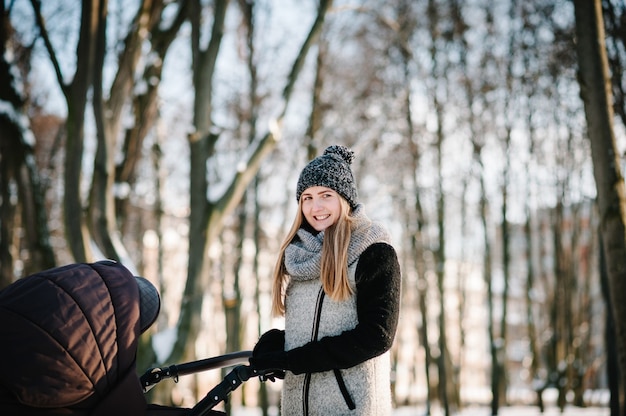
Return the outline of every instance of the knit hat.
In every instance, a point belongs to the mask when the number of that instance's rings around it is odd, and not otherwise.
[[[323,186],[334,190],[347,200],[352,208],[355,208],[357,204],[357,193],[352,172],[350,166],[354,158],[354,152],[345,146],[337,145],[332,145],[325,149],[323,155],[319,156],[308,163],[301,173],[297,185],[297,190],[296,195],[298,202],[302,194],[307,188],[314,186]]]

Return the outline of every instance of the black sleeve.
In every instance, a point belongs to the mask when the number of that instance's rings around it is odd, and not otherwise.
[[[385,243],[375,243],[364,251],[360,256],[356,271],[358,325],[353,329],[345,331],[338,335],[311,342],[287,352],[287,365],[292,372],[297,374],[349,368],[384,353],[390,349],[394,339],[398,321],[400,302],[401,274],[397,256],[393,247]]]

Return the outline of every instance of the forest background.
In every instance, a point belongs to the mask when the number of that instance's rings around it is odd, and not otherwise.
[[[489,404],[493,415],[504,405],[531,404],[542,408],[547,392],[554,392],[557,406],[609,406],[612,414],[624,414],[626,312],[619,298],[626,280],[626,198],[621,173],[625,167],[626,7],[624,0],[470,0],[235,0],[107,0],[75,1],[3,0],[0,75],[0,288],[36,271],[63,264],[113,258],[156,283],[164,304],[158,321],[142,338],[137,370],[252,348],[259,334],[282,323],[269,315],[270,275],[276,252],[296,209],[295,186],[299,170],[329,144],[344,144],[356,151],[354,171],[367,214],[390,227],[403,269],[403,295],[400,328],[392,351],[395,406],[436,404],[447,415],[474,404]],[[160,385],[149,394],[152,402],[192,406],[221,376],[200,374]],[[227,406],[257,406],[266,414],[275,410],[280,384],[249,381]]]

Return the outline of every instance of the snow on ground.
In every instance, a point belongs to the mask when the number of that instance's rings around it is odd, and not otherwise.
[[[610,399],[610,392],[603,390],[589,391],[584,394],[585,402],[590,406],[585,408],[575,407],[568,403],[562,413],[559,409],[557,403],[558,392],[554,389],[547,389],[543,395],[545,410],[541,413],[538,407],[530,404],[530,401],[518,401],[513,403],[523,403],[499,408],[498,416],[610,416],[610,410],[608,406]],[[454,416],[491,416],[491,410],[486,401],[466,405],[461,411],[452,414]],[[400,407],[394,410],[393,416],[426,416],[426,407],[421,404],[416,406],[406,407]],[[261,409],[250,407],[246,408],[236,408],[231,411],[230,416],[262,416]],[[444,416],[444,412],[438,402],[432,402],[430,416]],[[269,411],[270,416],[279,416],[278,408],[274,406]],[[519,391],[516,395],[518,400],[524,397]]]
[[[500,409],[499,416],[610,416],[609,408],[597,407],[582,408],[567,406],[562,414],[557,407],[547,407],[542,414],[537,407],[529,406],[509,406]],[[490,416],[490,408],[486,406],[475,406],[468,407],[455,414],[455,416]],[[424,407],[405,407],[394,410],[393,416],[424,416],[426,413]],[[240,408],[232,411],[232,416],[262,416],[260,409],[246,408]],[[433,407],[431,410],[431,416],[443,416],[444,414],[441,409]]]
[[[528,406],[510,406],[501,408],[498,414],[500,416],[610,416],[609,408],[589,407],[591,408],[580,408],[569,406],[565,408],[563,413],[556,407],[549,407],[545,409],[544,413],[540,412],[538,407]],[[490,416],[491,412],[489,407],[485,406],[467,407],[455,415],[460,416]],[[394,411],[394,416],[421,416],[425,415],[425,408],[401,408]],[[442,416],[445,414],[439,409],[431,409],[431,416]]]

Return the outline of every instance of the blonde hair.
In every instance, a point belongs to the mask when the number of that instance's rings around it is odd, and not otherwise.
[[[348,281],[347,263],[349,242],[350,242],[352,217],[350,216],[351,208],[346,199],[340,196],[341,210],[337,222],[324,231],[324,237],[321,255],[321,266],[320,277],[324,291],[332,299],[338,301],[344,300],[354,293]],[[273,274],[272,301],[272,313],[276,316],[281,316],[285,314],[285,293],[289,278],[284,262],[286,249],[296,236],[297,232],[305,221],[300,200],[298,206],[298,212],[291,227],[280,248]]]

